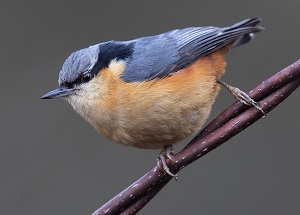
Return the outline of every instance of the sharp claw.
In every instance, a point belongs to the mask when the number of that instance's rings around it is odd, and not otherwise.
[[[267,116],[263,109],[259,106],[257,102],[256,102],[247,94],[238,88],[231,86],[227,84],[226,83],[219,80],[216,81],[219,83],[231,92],[232,95],[240,102],[246,105],[255,107],[255,108],[263,114],[263,117]]]
[[[171,145],[169,146],[167,146],[165,151],[165,155],[174,163],[175,163],[175,160],[173,156],[175,154],[174,151],[173,146]]]
[[[267,116],[267,115],[261,107],[257,105],[256,101],[255,104],[252,105],[263,114],[263,118]]]
[[[175,163],[175,159],[174,158],[172,155],[167,153],[166,156],[174,163]]]

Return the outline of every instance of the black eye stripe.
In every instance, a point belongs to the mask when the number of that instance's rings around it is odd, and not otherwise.
[[[84,83],[89,81],[89,79],[90,81],[92,76],[91,73],[85,73],[81,75],[83,76],[81,78]]]
[[[92,73],[91,75],[90,70],[86,70],[88,71],[85,71],[78,76],[78,77],[74,82],[74,84],[80,84],[85,83],[91,80],[92,77]]]
[[[69,82],[64,82],[64,83],[59,86],[61,86],[69,89],[73,88],[74,84]]]
[[[91,70],[89,70],[82,72],[76,79],[76,80],[72,82],[64,82],[62,85],[67,88],[72,88],[76,85],[78,85],[89,82],[92,78],[93,76],[90,71]]]

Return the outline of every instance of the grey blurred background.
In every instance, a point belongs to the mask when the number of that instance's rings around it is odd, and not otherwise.
[[[158,151],[144,150],[125,147],[101,138],[88,123],[75,113],[67,103],[59,100],[40,100],[40,96],[57,87],[58,73],[64,61],[72,51],[109,40],[127,40],[142,36],[156,34],[177,28],[212,25],[227,26],[249,17],[261,17],[266,30],[256,35],[255,41],[233,50],[227,55],[228,63],[227,72],[223,80],[247,91],[274,73],[300,58],[299,40],[300,0],[272,1],[253,0],[249,1],[232,0],[224,1],[78,1],[29,1],[4,1],[0,2],[1,42],[1,95],[0,116],[1,120],[0,167],[0,214],[48,215],[59,214],[83,215],[91,213],[154,166]],[[298,121],[300,104],[299,99],[300,89],[264,119],[258,122],[211,153],[181,171],[178,183],[172,180],[139,214],[300,214],[300,150]],[[210,121],[235,100],[223,89],[219,95],[213,109]],[[176,146],[176,151],[180,150],[185,144]]]

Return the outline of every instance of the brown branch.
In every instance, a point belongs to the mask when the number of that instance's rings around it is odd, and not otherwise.
[[[198,134],[182,151],[174,156],[176,162],[173,163],[168,160],[168,165],[173,173],[177,173],[181,169],[193,162],[214,149],[249,126],[262,117],[259,111],[252,107],[248,107],[238,102],[236,102],[224,111]],[[117,195],[93,213],[93,215],[108,214],[135,214],[149,202],[172,178],[167,174],[163,172],[156,166],[150,171],[119,194]],[[259,101],[259,104],[267,114],[290,95],[300,84],[300,60],[277,73],[253,89],[249,94],[254,100]]]

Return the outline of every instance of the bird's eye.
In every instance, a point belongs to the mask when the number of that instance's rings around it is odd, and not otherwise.
[[[84,73],[81,75],[81,79],[82,83],[86,83],[86,82],[90,81],[92,76],[91,77],[91,73],[87,72],[85,73]]]
[[[80,74],[77,78],[72,84],[73,85],[78,85],[83,84],[89,82],[92,78],[93,77],[89,70],[86,71]]]

